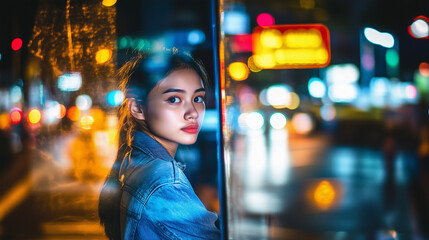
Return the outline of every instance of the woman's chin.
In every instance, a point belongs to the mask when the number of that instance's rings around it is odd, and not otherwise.
[[[194,136],[190,137],[192,136],[182,138],[180,144],[185,145],[191,145],[195,143],[197,139],[197,135],[196,134],[194,138]]]

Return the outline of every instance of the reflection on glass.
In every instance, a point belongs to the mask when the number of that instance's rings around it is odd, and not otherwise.
[[[290,151],[288,147],[288,138],[287,129],[283,128],[278,128],[270,129],[269,159],[269,182],[274,185],[279,185],[277,186],[285,185],[290,179]]]
[[[406,56],[404,48],[418,50],[399,41],[414,34],[395,31],[395,22],[378,25],[378,30],[359,24],[348,24],[359,19],[371,26],[374,22],[351,6],[330,5],[319,1],[303,0],[297,2],[260,1],[240,1],[240,10],[250,18],[249,26],[253,31],[253,48],[239,47],[236,40],[249,33],[224,32],[225,21],[221,20],[220,49],[221,67],[227,69],[233,62],[247,63],[246,81],[238,82],[230,72],[221,73],[221,86],[223,86],[224,130],[225,181],[226,185],[228,239],[378,239],[429,239],[426,228],[429,214],[426,210],[426,197],[423,190],[428,188],[420,179],[429,173],[419,165],[428,159],[429,130],[427,126],[429,91],[427,64]],[[221,1],[221,16],[234,12],[237,4],[233,1]],[[387,6],[376,1],[371,5],[375,10]],[[406,62],[415,62],[413,67],[404,70]],[[309,28],[303,28],[308,22],[316,23]],[[411,25],[410,19],[397,21]],[[397,12],[392,15],[396,20],[401,14]],[[337,15],[340,10],[351,14]],[[329,65],[332,51],[333,62]]]

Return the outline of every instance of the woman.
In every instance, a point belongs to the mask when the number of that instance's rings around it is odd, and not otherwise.
[[[126,64],[120,70],[121,86],[127,97],[120,108],[120,120],[123,124],[120,133],[120,146],[115,164],[105,182],[100,196],[99,211],[101,223],[105,225],[106,235],[111,239],[220,239],[220,233],[215,224],[218,215],[208,211],[197,197],[183,172],[183,166],[173,159],[179,144],[191,144],[195,143],[204,116],[207,79],[206,74],[201,64],[188,55],[176,53],[153,54],[147,57],[139,56]]]

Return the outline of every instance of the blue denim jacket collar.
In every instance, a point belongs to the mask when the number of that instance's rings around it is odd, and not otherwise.
[[[185,165],[184,163],[176,161],[162,145],[157,141],[145,133],[141,131],[138,130],[134,132],[132,144],[131,143],[132,148],[137,148],[147,154],[155,158],[176,162],[177,166],[181,169],[184,170],[186,166]]]

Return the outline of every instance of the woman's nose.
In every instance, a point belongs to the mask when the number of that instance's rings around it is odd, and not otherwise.
[[[197,110],[194,104],[193,103],[189,103],[186,108],[185,115],[185,119],[197,119],[199,115]]]

